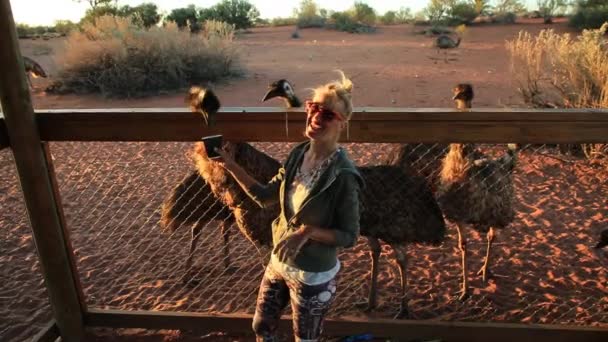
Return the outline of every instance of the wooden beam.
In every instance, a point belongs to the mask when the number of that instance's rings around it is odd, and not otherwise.
[[[449,341],[465,341],[469,342],[484,341],[544,341],[559,342],[574,341],[599,342],[608,340],[608,329],[588,327],[553,325],[521,324],[494,323],[490,322],[480,323],[435,321],[392,320],[353,318],[337,320],[333,319],[326,320],[323,333],[327,336],[345,336],[368,333],[376,337],[412,339],[439,339]],[[196,313],[183,313],[136,311],[102,310],[91,309],[86,314],[86,326],[97,326],[117,328],[180,329],[209,332],[210,331],[220,331],[237,334],[251,334],[252,315],[215,315]],[[292,333],[290,318],[284,316],[278,328],[287,333]]]
[[[358,142],[467,142],[500,143],[514,142],[525,143],[602,143],[608,141],[608,110],[581,109],[577,110],[482,109],[465,112],[447,109],[376,108],[357,108],[349,125],[349,140],[344,133],[343,141]],[[54,110],[38,110],[36,114],[42,140],[57,141],[193,141],[210,134],[223,134],[227,140],[242,141],[301,141],[306,116],[302,109],[260,108],[224,108],[217,116],[217,126],[211,129],[205,126],[200,115],[181,108],[154,108],[150,109],[122,109]]]
[[[0,150],[10,146],[9,140],[8,137],[8,133],[3,115],[0,112]]]
[[[64,341],[81,341],[84,335],[83,311],[75,284],[76,274],[71,265],[67,247],[68,240],[58,215],[60,206],[52,190],[52,177],[47,166],[50,161],[45,158],[34,114],[21,56],[9,0],[0,0],[0,98],[8,134],[22,189],[36,246],[56,323]]]
[[[38,332],[31,340],[31,342],[52,342],[56,341],[57,338],[60,337],[58,328],[54,320],[52,320],[52,321],[46,324],[41,331]]]

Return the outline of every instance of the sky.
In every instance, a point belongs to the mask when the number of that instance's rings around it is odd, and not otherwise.
[[[86,1],[79,3],[73,0],[10,0],[14,18],[17,23],[24,23],[32,25],[51,25],[57,20],[67,19],[76,22],[80,20],[89,5]],[[248,0],[258,8],[262,18],[287,17],[291,16],[294,8],[298,6],[301,0]],[[199,7],[209,7],[220,1],[216,0],[119,0],[117,4],[134,6],[144,2],[152,2],[158,5],[160,10],[168,12],[174,8],[185,7],[192,3]],[[397,10],[401,7],[410,7],[414,13],[425,7],[429,0],[363,0],[381,14],[389,10]],[[316,1],[323,7],[330,10],[341,11],[350,8],[355,0],[342,0],[320,1]],[[524,0],[528,5],[534,7],[536,0]]]

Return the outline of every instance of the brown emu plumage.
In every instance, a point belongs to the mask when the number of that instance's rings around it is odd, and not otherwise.
[[[466,240],[463,235],[463,225],[472,225],[473,229],[486,233],[487,241],[486,256],[482,267],[477,274],[482,275],[483,281],[487,280],[489,272],[488,268],[491,246],[495,238],[494,229],[507,227],[513,220],[515,216],[513,205],[514,190],[512,173],[516,163],[516,154],[514,145],[509,143],[509,149],[502,157],[493,159],[476,150],[475,145],[454,143],[449,145],[449,151],[443,160],[440,176],[437,196],[445,217],[456,224],[462,260],[462,286],[460,299],[464,299],[468,294],[468,286],[466,256]],[[458,109],[467,110],[471,107],[473,96],[473,87],[469,84],[458,84],[453,90],[456,104]]]
[[[278,203],[272,206],[262,209],[252,200],[248,196],[232,176],[218,162],[208,158],[203,143],[196,143],[192,156],[199,174],[205,179],[217,199],[232,210],[238,227],[242,234],[257,247],[262,246],[268,246],[272,245],[271,223],[279,214],[279,207]],[[265,185],[278,171],[281,166],[279,162],[247,143],[240,142],[236,143],[228,142],[222,147],[229,155],[255,179]]]
[[[229,237],[229,228],[234,222],[234,218],[231,211],[214,197],[209,186],[196,170],[184,178],[171,192],[162,203],[160,225],[164,231],[173,232],[183,225],[191,225],[191,237],[190,250],[185,265],[186,276],[190,271],[194,252],[203,228],[213,221],[217,221],[220,225],[224,243],[223,249],[224,253],[224,263],[226,267],[230,264],[228,243]],[[189,280],[189,277],[185,277],[184,280]]]
[[[422,177],[428,184],[435,194],[441,170],[442,160],[448,150],[448,145],[439,143],[423,143],[421,144],[403,144],[396,147],[390,152],[385,162],[385,164],[399,167],[406,172],[412,175]]]
[[[390,245],[395,253],[395,258],[400,271],[401,283],[401,297],[400,310],[396,317],[407,317],[409,314],[407,306],[406,291],[407,243],[439,244],[444,240],[446,228],[441,211],[426,181],[420,177],[413,176],[406,173],[399,167],[384,165],[380,166],[367,166],[358,168],[367,183],[362,195],[362,206],[360,223],[361,229],[361,235],[367,237],[372,261],[371,283],[368,299],[369,310],[376,306],[376,288],[380,250],[379,239]]]

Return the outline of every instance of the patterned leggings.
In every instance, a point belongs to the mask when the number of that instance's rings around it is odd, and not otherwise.
[[[336,279],[317,285],[307,285],[300,282],[284,278],[268,265],[261,283],[257,299],[257,304],[253,322],[253,329],[256,335],[257,341],[268,342],[279,341],[276,337],[277,324],[284,309],[290,300],[293,314],[293,328],[296,341],[316,341],[321,334],[323,319],[335,297],[336,291]]]

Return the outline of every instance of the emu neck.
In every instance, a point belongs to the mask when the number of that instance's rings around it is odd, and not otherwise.
[[[286,102],[288,107],[291,108],[297,108],[302,106],[302,104],[300,100],[297,96],[293,95],[295,96],[290,96],[286,98]]]
[[[457,99],[456,102],[457,108],[461,110],[466,110],[471,108],[472,106],[471,101],[469,100],[465,100]]]

